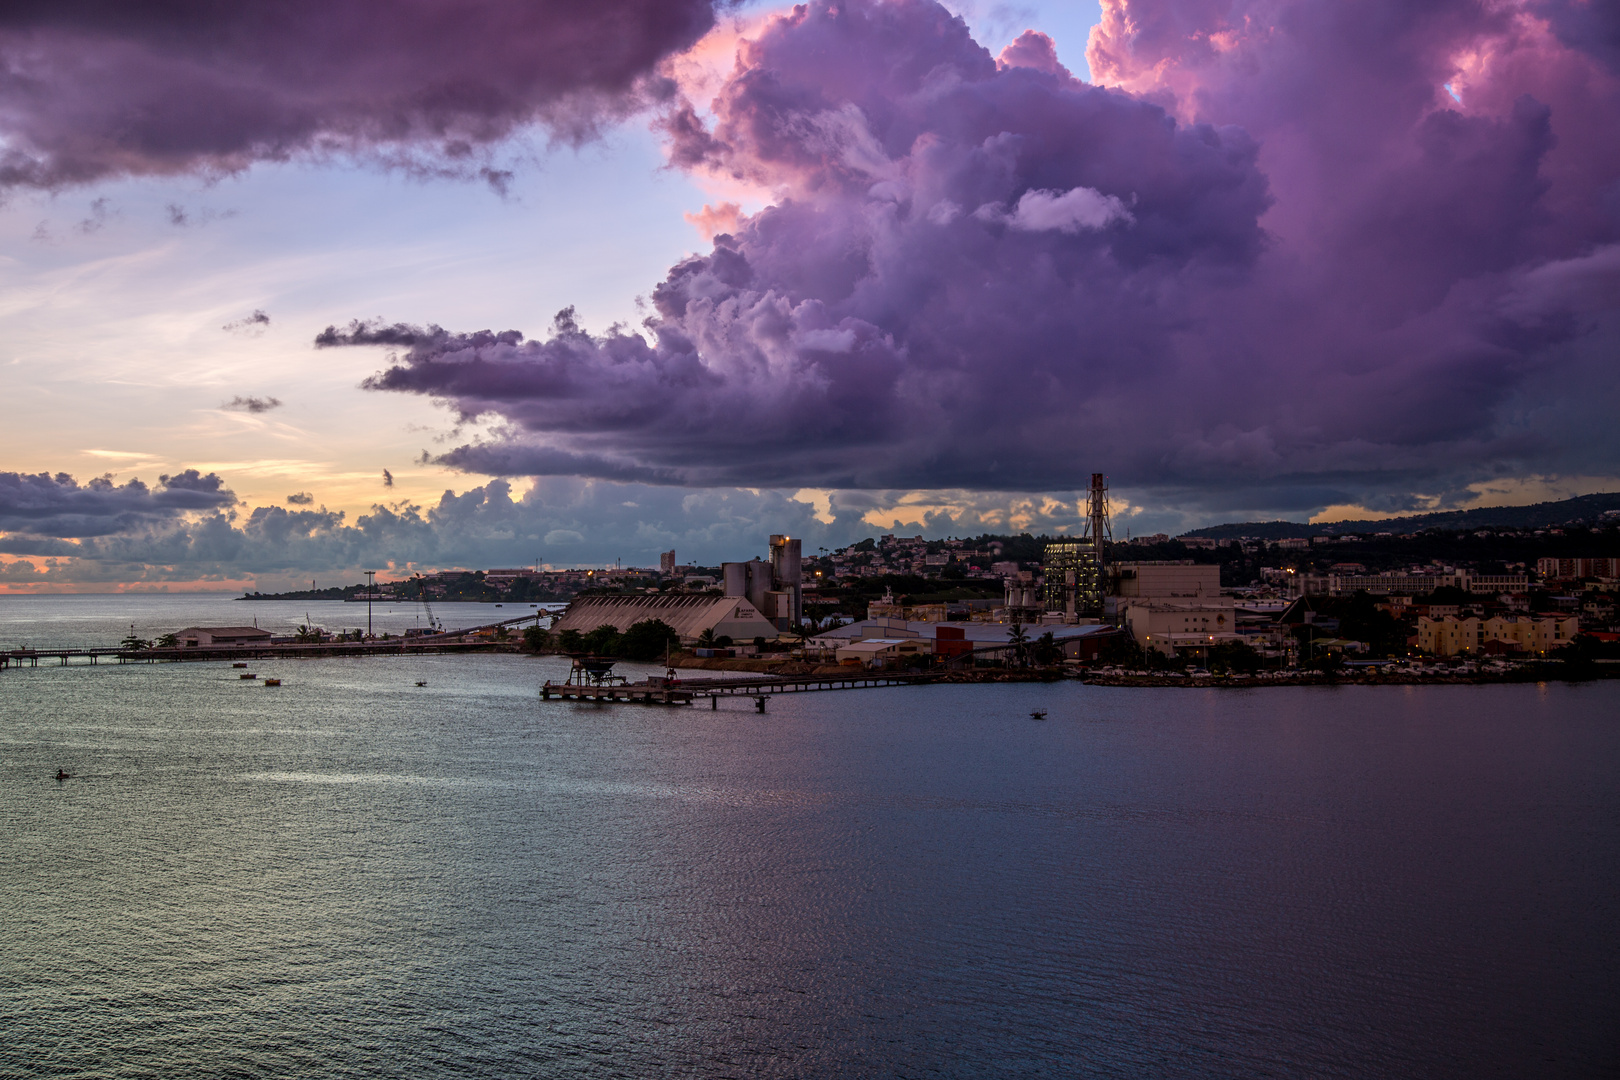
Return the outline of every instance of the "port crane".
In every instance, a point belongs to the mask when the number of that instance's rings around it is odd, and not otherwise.
[[[418,587],[418,600],[426,616],[429,628],[436,631],[441,629],[435,617],[426,594],[426,582],[422,574],[416,574],[413,578]]]

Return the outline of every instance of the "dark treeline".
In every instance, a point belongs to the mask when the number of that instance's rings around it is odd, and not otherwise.
[[[615,657],[644,662],[662,660],[667,653],[680,649],[679,637],[675,630],[661,620],[651,619],[635,623],[622,633],[609,624],[586,633],[568,629],[554,634],[538,626],[526,628],[522,635],[525,646],[534,651],[557,651],[565,653]]]

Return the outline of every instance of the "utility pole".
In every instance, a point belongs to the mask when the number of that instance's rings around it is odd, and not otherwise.
[[[374,584],[374,580],[376,571],[372,570],[368,570],[364,572],[368,578],[367,598],[368,608],[368,615],[367,638],[370,639],[373,635],[372,612],[372,606],[375,589]]]

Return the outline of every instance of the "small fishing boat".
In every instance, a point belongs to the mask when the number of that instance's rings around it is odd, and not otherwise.
[[[414,684],[418,687],[424,687],[428,684],[426,680],[417,680]]]
[[[1032,719],[1039,720],[1044,719],[1047,715],[1047,710],[1037,709],[1031,711],[1029,715]]]
[[[238,677],[242,680],[252,680],[257,678],[256,674],[252,673],[243,673]]]
[[[262,681],[264,686],[275,686],[279,687],[282,681],[278,678],[266,678]]]
[[[233,669],[238,668],[245,668],[248,666],[246,662],[233,662],[231,665]]]

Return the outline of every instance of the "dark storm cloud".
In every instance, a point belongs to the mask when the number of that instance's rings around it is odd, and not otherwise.
[[[286,501],[289,505],[304,506],[310,505],[314,503],[314,498],[312,494],[305,492],[299,492],[287,496]]]
[[[216,474],[189,469],[172,476],[162,476],[154,489],[135,478],[119,486],[109,477],[94,478],[81,486],[71,475],[0,473],[0,532],[16,534],[38,541],[107,536],[167,524],[190,514],[216,511],[234,505],[235,497]]]
[[[1097,468],[1140,488],[1258,499],[1273,507],[1460,485],[1494,474],[1612,469],[1619,455],[1620,294],[1613,269],[1620,237],[1620,80],[1529,13],[1456,0],[1424,5],[1108,0],[1088,55],[1100,86],[1074,80],[1042,34],[1025,34],[997,61],[946,10],[922,0],[854,1],[795,7],[740,48],[737,66],[706,111],[676,102],[663,122],[676,166],[774,191],[774,202],[668,272],[646,333],[584,334],[566,311],[546,338],[370,322],[325,331],[318,345],[385,345],[395,354],[365,385],[448,400],[462,417],[502,417],[498,434],[440,459],[496,475],[565,473],[697,485],[1070,490]]]
[[[1531,9],[1548,19],[1561,41],[1571,48],[1586,52],[1604,62],[1611,71],[1620,72],[1620,6],[1604,0],[1547,0],[1547,2],[1532,4]]]
[[[94,0],[23,0],[0,6],[0,187],[56,188],[112,176],[234,171],[260,161],[331,152],[370,153],[408,167],[484,178],[499,192],[507,178],[480,161],[481,151],[524,125],[539,121],[563,138],[578,138],[663,84],[647,78],[661,58],[696,41],[714,22],[710,0],[528,0],[283,0],[171,0],[160,5]]]
[[[532,436],[454,451],[449,461],[500,472],[573,472],[675,483],[905,486],[924,476],[940,484],[1044,485],[1062,448],[1043,463],[1027,455],[1027,433],[1007,429],[1017,361],[1031,361],[1029,393],[1037,402],[1073,362],[1072,327],[1124,303],[1138,313],[1155,302],[1148,287],[1109,283],[1120,267],[1154,276],[1229,274],[1251,263],[1265,242],[1257,220],[1269,201],[1252,142],[1242,131],[1176,125],[1156,106],[1027,68],[1002,70],[942,8],[902,4],[812,10],[776,27],[716,104],[723,121],[710,135],[689,112],[672,120],[677,160],[788,188],[791,196],[717,241],[713,254],[678,265],[652,296],[658,313],[651,344],[633,334],[586,335],[566,311],[543,342],[513,332],[464,335],[402,325],[359,324],[321,334],[318,345],[377,344],[403,349],[402,360],[368,382],[371,388],[421,392],[452,400],[466,417],[498,412]]]
[[[221,409],[233,411],[243,411],[255,414],[260,414],[280,407],[283,403],[278,399],[271,396],[260,397],[259,396],[236,396],[231,401],[223,403]]]

